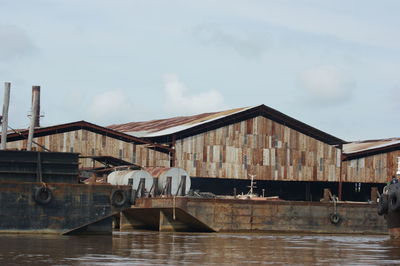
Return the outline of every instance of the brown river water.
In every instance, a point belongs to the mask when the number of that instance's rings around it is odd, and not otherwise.
[[[191,233],[165,233],[142,231],[131,231],[129,232],[114,232],[112,236],[76,236],[30,235],[23,234],[13,235],[0,235],[0,265],[259,265],[263,264],[278,265],[400,265],[400,242],[391,240],[386,236],[354,235],[264,234],[214,233],[195,234]]]

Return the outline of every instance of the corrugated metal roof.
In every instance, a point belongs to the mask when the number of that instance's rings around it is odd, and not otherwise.
[[[154,137],[168,135],[203,124],[249,109],[250,109],[256,106],[251,106],[253,107],[248,107],[232,109],[224,111],[218,112],[205,113],[191,116],[186,116],[170,118],[166,119],[154,120],[142,122],[133,122],[124,124],[107,126],[108,128],[138,137]]]
[[[80,129],[84,129],[110,137],[137,144],[143,144],[154,149],[159,150],[166,153],[172,151],[169,147],[136,137],[119,131],[104,127],[84,121],[75,122],[45,127],[35,128],[34,137],[46,136],[59,133],[68,132]],[[7,136],[7,141],[16,141],[26,139],[28,138],[29,129],[26,129],[15,132],[9,133]]]
[[[378,149],[382,149],[396,145],[400,144],[400,138],[389,138],[389,139],[367,140],[363,141],[359,141],[346,144],[343,145],[343,153],[346,154],[351,154],[363,152],[374,151]]]
[[[288,116],[274,109],[264,105],[246,107],[233,109],[219,112],[205,113],[193,116],[177,117],[167,119],[155,120],[143,122],[133,122],[124,124],[108,126],[113,130],[120,131],[133,136],[147,138],[157,142],[167,142],[171,141],[170,136],[174,135],[176,139],[179,139],[211,130],[258,116],[262,116],[289,127],[302,133],[331,145],[339,145],[347,142],[342,140]]]

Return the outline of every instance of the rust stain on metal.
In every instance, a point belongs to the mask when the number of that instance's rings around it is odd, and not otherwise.
[[[369,151],[379,149],[386,148],[393,145],[400,145],[400,138],[391,138],[387,139],[369,140],[349,143],[348,144],[344,144],[343,148],[343,152],[346,154],[350,154],[359,152],[364,151]]]
[[[194,125],[210,120],[215,119],[226,116],[233,113],[246,109],[247,108],[237,108],[219,112],[214,112],[204,113],[196,115],[190,116],[184,116],[165,119],[156,120],[140,122],[134,122],[123,124],[115,124],[107,127],[118,131],[125,132],[147,131],[149,133],[163,130],[177,126],[188,125]]]
[[[339,223],[335,224],[329,219],[334,209],[332,203],[312,202],[272,201],[235,200],[227,199],[204,199],[175,197],[177,198],[145,198],[138,200],[136,205],[124,214],[127,216],[133,215],[136,220],[132,224],[132,219],[124,219],[124,228],[134,228],[134,223],[143,223],[140,216],[146,216],[146,210],[154,214],[154,210],[160,212],[160,218],[158,230],[196,231],[206,228],[219,232],[244,231],[271,231],[329,233],[359,233],[386,234],[386,227],[384,219],[376,215],[376,205],[365,203],[338,203],[337,209],[341,219]],[[171,215],[175,210],[178,214],[174,220]],[[141,215],[135,215],[135,208],[139,211]]]
[[[114,130],[111,128],[104,127],[84,121],[75,122],[46,127],[43,127],[35,129],[34,137],[49,135],[60,133],[73,131],[81,129],[84,129],[107,136],[129,142],[137,144],[144,144],[151,145],[160,149],[168,151],[170,150],[167,146],[159,144],[130,135],[126,134],[121,131]],[[27,137],[29,131],[25,129],[26,130],[22,130],[8,134],[7,139],[8,141],[12,141],[21,140]]]
[[[162,167],[146,167],[145,170],[149,172],[153,177],[158,177],[156,178],[160,177],[160,175],[166,172],[172,168]]]

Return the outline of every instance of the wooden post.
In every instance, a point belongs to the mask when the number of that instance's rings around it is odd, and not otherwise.
[[[8,114],[10,95],[10,88],[11,84],[9,82],[5,82],[4,99],[3,106],[2,121],[2,125],[1,144],[1,150],[5,150],[6,148],[7,139],[8,121]]]
[[[32,93],[33,93],[32,97],[33,97],[31,114],[31,118],[29,130],[28,141],[27,146],[27,150],[30,151],[32,150],[32,146],[34,131],[35,124],[37,113],[38,104],[39,97],[38,95],[40,88],[39,86],[33,86]],[[33,88],[38,87],[39,87],[39,90]]]
[[[328,202],[329,202],[332,196],[331,192],[329,188],[324,188],[323,199],[323,201]]]
[[[371,201],[376,202],[377,202],[378,188],[376,187],[371,187],[371,192],[370,197]]]

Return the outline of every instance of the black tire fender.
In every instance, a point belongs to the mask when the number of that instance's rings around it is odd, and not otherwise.
[[[111,203],[113,206],[120,207],[126,204],[127,202],[127,196],[124,190],[118,189],[113,191],[110,198],[111,198]]]
[[[392,190],[390,191],[389,192],[388,202],[389,210],[392,211],[396,211],[400,210],[400,191],[398,190]]]
[[[336,225],[337,224],[341,221],[341,218],[339,214],[337,213],[332,213],[329,218],[330,218],[331,223]]]
[[[388,213],[388,196],[384,194],[381,194],[379,197],[377,205],[377,211],[378,215],[383,215]]]
[[[50,189],[51,188],[45,187],[47,186],[43,186],[35,189],[33,196],[34,196],[34,200],[39,204],[44,205],[48,204],[53,199],[53,195]]]

